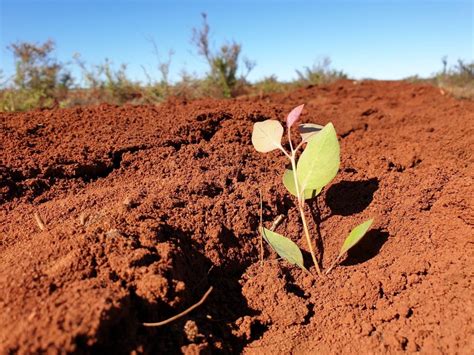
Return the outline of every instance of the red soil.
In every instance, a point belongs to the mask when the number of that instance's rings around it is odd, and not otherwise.
[[[304,89],[289,94],[225,101],[170,102],[159,106],[93,107],[0,115],[0,270],[0,353],[67,352],[155,353],[213,351],[256,353],[391,353],[403,351],[430,353],[474,353],[474,266],[472,156],[474,129],[474,103],[444,96],[434,87],[396,82],[346,82]],[[333,122],[340,136],[342,160],[339,176],[307,210],[313,235],[322,235],[319,251],[324,269],[328,267],[349,230],[363,220],[375,216],[375,224],[366,237],[328,277],[315,280],[280,260],[267,248],[263,267],[258,261],[258,186],[263,190],[265,224],[269,226],[278,214],[288,214],[277,230],[306,247],[295,204],[280,182],[286,158],[275,152],[259,155],[249,143],[253,122],[270,118],[283,120],[289,110],[300,103],[307,103],[301,121],[321,123]],[[204,304],[186,317],[160,328],[145,328],[142,323],[166,319],[198,301],[211,284],[215,288]],[[40,230],[34,214],[43,220],[46,230]]]

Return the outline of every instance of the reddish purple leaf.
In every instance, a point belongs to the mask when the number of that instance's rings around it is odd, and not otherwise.
[[[304,104],[298,106],[292,110],[289,114],[287,118],[287,127],[290,128],[298,119],[304,107]]]

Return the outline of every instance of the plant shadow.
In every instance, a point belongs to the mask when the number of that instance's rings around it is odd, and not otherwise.
[[[317,234],[315,240],[315,244],[316,248],[315,253],[317,253],[317,259],[319,260],[323,260],[324,256],[324,247],[323,240],[320,227],[322,221],[321,216],[321,212],[319,206],[317,202],[317,199],[313,199],[311,203],[308,203],[309,210],[314,224],[315,224]]]
[[[346,266],[355,265],[363,263],[371,259],[377,255],[382,247],[388,239],[389,233],[385,231],[379,229],[375,229],[367,232],[361,241],[348,251],[348,254],[345,260],[340,265]]]
[[[371,204],[374,194],[378,189],[379,185],[379,181],[376,177],[371,179],[360,181],[342,181],[331,186],[326,193],[326,203],[329,207],[333,215],[347,216],[361,212]]]

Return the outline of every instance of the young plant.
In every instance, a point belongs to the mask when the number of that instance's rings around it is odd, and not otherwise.
[[[252,134],[252,144],[258,152],[266,153],[278,149],[290,160],[291,169],[286,169],[283,175],[283,183],[289,192],[296,197],[304,233],[312,259],[318,274],[323,276],[314,250],[304,210],[306,200],[316,197],[324,187],[328,185],[337,174],[340,163],[340,149],[336,132],[332,123],[322,126],[314,124],[304,124],[298,125],[302,140],[295,148],[291,138],[291,128],[298,120],[305,105],[300,105],[292,110],[287,117],[286,122],[290,151],[285,150],[281,144],[284,128],[278,120],[269,120],[255,123]],[[261,231],[263,237],[282,258],[305,269],[301,252],[294,242],[283,236],[262,226]],[[372,219],[362,225],[369,224],[367,228],[356,227],[346,240],[339,256],[330,269],[334,267],[344,254],[350,248],[362,238],[372,222]],[[297,159],[298,151],[306,145],[298,160]]]

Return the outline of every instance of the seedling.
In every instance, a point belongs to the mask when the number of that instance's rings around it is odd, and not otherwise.
[[[305,105],[300,105],[292,110],[287,117],[286,122],[290,152],[284,149],[281,142],[285,130],[279,121],[270,119],[262,122],[255,123],[252,134],[252,144],[258,152],[266,153],[278,149],[290,160],[291,169],[286,169],[283,175],[283,183],[289,192],[296,197],[305,236],[309,251],[318,274],[323,276],[313,247],[304,210],[306,200],[316,197],[324,187],[328,185],[337,174],[340,163],[340,149],[336,132],[331,122],[324,126],[313,124],[304,124],[298,125],[302,141],[294,148],[291,136],[291,128],[298,120]],[[304,266],[301,252],[297,245],[288,238],[261,226],[260,231],[262,236],[281,257],[307,271]],[[344,254],[362,238],[372,223],[371,219],[355,228],[349,235],[344,243],[340,253],[333,264],[326,273],[336,266]],[[298,151],[306,145],[298,160],[297,159]]]

